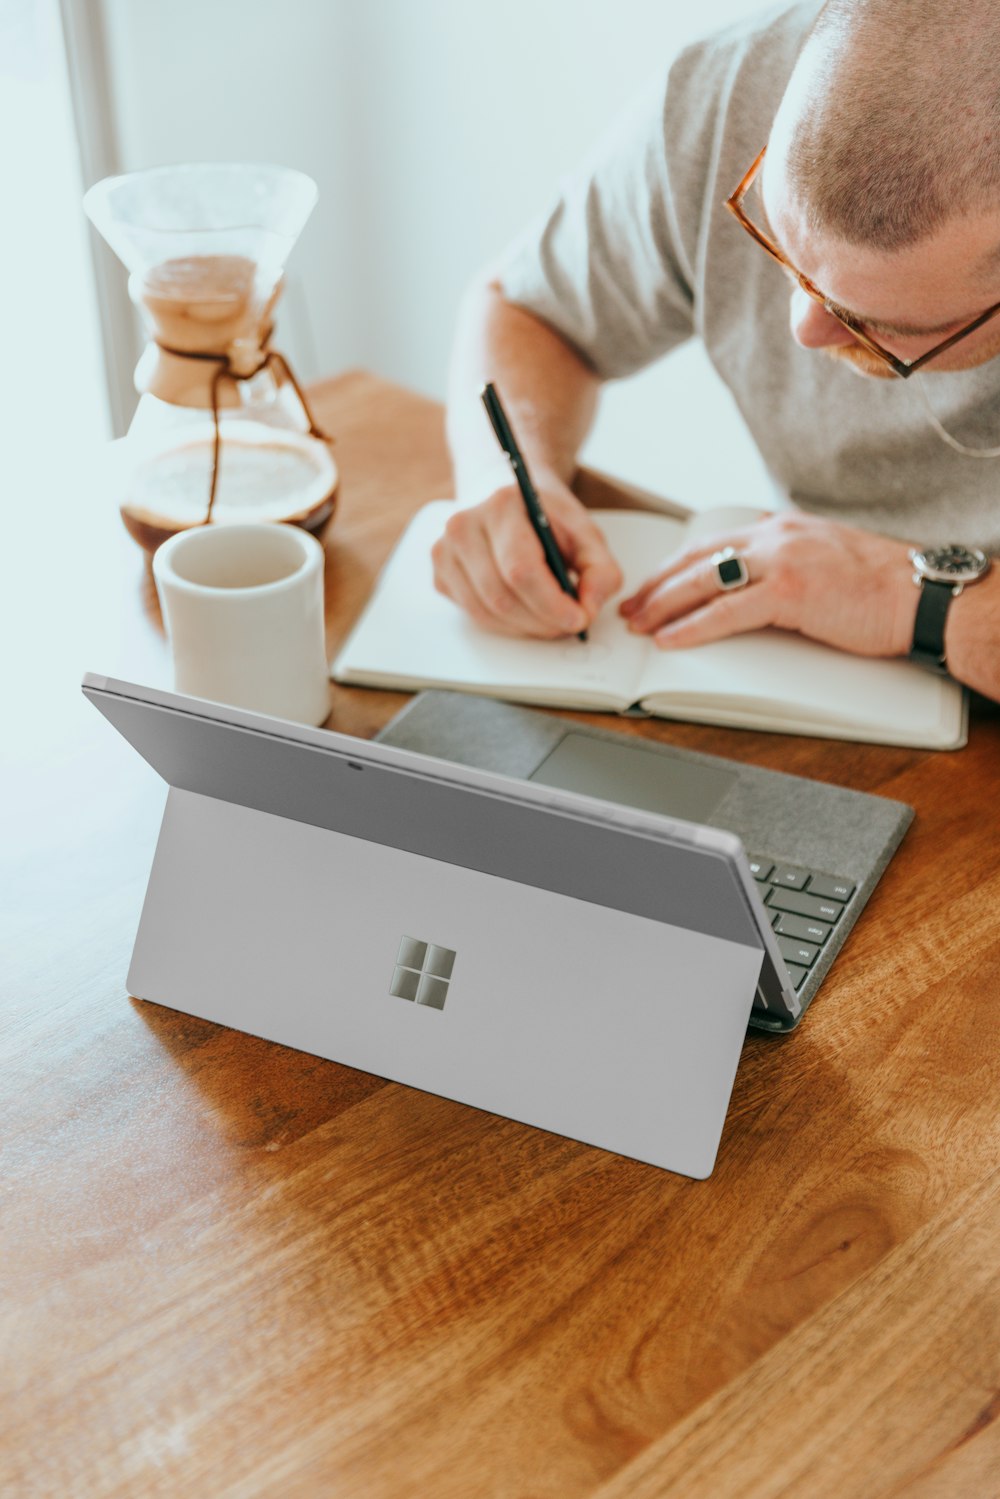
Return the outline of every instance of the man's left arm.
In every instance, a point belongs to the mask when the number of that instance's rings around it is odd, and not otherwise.
[[[686,648],[770,625],[794,631],[852,653],[870,656],[906,657],[911,649],[919,594],[907,543],[798,512],[777,513],[742,529],[710,538],[672,558],[619,607],[631,630],[648,635],[662,648]],[[948,670],[959,682],[1000,701],[1000,568],[994,567],[984,579],[967,587],[950,605],[945,635]],[[748,586],[721,592],[713,554],[730,545],[744,560],[749,578]]]
[[[952,600],[945,627],[945,651],[949,673],[958,680],[986,697],[1000,701],[1000,567],[995,564],[984,578]]]

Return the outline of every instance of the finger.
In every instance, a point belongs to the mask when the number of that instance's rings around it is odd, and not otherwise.
[[[563,590],[548,565],[542,545],[524,512],[508,508],[498,509],[486,535],[496,573],[517,601],[519,615],[529,633],[551,635],[574,633],[584,629],[589,621],[582,606]],[[566,557],[567,564],[576,567],[572,557]]]
[[[577,574],[579,600],[590,622],[594,620],[606,601],[621,588],[623,578],[621,569],[610,550],[603,534],[597,526],[589,523],[582,530],[557,537],[569,564]]]
[[[718,535],[690,548],[686,548],[669,559],[629,597],[622,601],[619,607],[620,613],[627,618],[633,615],[644,606],[649,596],[664,582],[729,546],[741,553],[752,544],[752,533],[746,531],[731,535]]]
[[[701,562],[706,561],[728,545],[741,552],[750,544],[751,537],[744,533],[728,537],[718,536],[694,547],[686,549],[672,558],[620,605],[621,613],[628,617],[642,609],[650,596],[664,583]]]
[[[501,594],[500,585],[484,599],[477,586],[465,570],[462,558],[455,560],[455,569],[451,595],[477,625],[493,633],[515,638],[557,639],[565,632],[547,628],[532,616],[523,614],[513,593]]]
[[[489,550],[482,536],[476,536],[473,528],[463,529],[461,549],[443,537],[432,550],[435,588],[469,614],[476,624],[495,633],[522,635],[526,632],[516,597],[508,590],[491,565]],[[475,566],[475,576],[465,564],[470,557],[479,559]]]
[[[766,584],[758,584],[718,597],[656,631],[651,638],[659,648],[688,649],[735,635],[766,627],[774,621],[774,601]]]
[[[510,635],[534,635],[553,636],[560,631],[546,626],[527,610],[501,575],[490,543],[485,506],[456,514],[449,523],[444,535],[432,549],[436,586],[464,608],[477,623],[488,629]]]
[[[694,562],[684,571],[660,581],[644,594],[642,603],[626,616],[628,628],[633,633],[648,634],[706,604],[720,595],[717,570],[709,557]],[[754,575],[750,557],[744,553],[743,558],[752,582]]]
[[[448,554],[435,561],[434,584],[437,591],[449,599],[467,614],[478,625],[484,628],[499,630],[500,625],[486,609],[454,554]]]

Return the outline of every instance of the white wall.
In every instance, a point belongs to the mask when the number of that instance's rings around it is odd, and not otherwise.
[[[759,0],[705,0],[696,8],[648,0],[360,0],[102,0],[117,134],[123,170],[187,159],[264,159],[292,164],[317,178],[321,201],[292,258],[278,338],[307,378],[359,364],[432,395],[441,396],[456,304],[468,277],[545,204],[560,173],[570,169],[644,79],[690,40],[759,8]],[[673,355],[663,366],[609,390],[586,456],[603,467],[694,503],[723,502],[746,473],[765,495],[766,483],[750,439],[700,351],[692,347]]]
[[[0,160],[3,195],[0,241],[0,283],[6,290],[3,309],[3,354],[0,360],[0,430],[3,436],[3,494],[12,505],[35,501],[40,482],[39,454],[47,454],[57,433],[59,446],[77,447],[104,438],[109,426],[100,367],[98,324],[91,294],[85,223],[80,207],[81,189],[55,0],[6,0],[0,7]]]

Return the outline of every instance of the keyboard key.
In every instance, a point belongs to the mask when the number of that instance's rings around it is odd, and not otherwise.
[[[795,890],[788,890],[772,885],[766,894],[766,904],[771,907],[806,917],[817,918],[824,922],[835,924],[844,908],[839,903],[823,899]]]
[[[749,859],[749,866],[752,874],[757,881],[764,882],[769,879],[773,870],[774,866],[772,861],[751,856]]]
[[[778,945],[782,955],[786,962],[810,967],[818,954],[819,948],[812,944],[785,937],[779,937]]]
[[[828,924],[820,921],[810,920],[783,912],[776,912],[773,924],[777,935],[804,940],[821,946],[826,940],[833,928]]]
[[[811,873],[807,870],[791,866],[783,866],[779,865],[774,871],[771,877],[771,883],[786,888],[797,890],[804,890]]]
[[[802,985],[808,975],[808,970],[793,963],[786,963],[786,967],[791,978],[794,987],[797,991]]]
[[[810,893],[820,897],[831,898],[845,903],[855,891],[855,885],[851,881],[837,877],[814,874],[810,880],[808,888]]]

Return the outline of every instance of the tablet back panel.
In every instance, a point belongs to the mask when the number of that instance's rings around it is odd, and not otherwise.
[[[759,950],[216,799],[171,790],[128,978],[130,992],[140,997],[688,1175],[705,1177],[713,1167],[762,958]],[[450,969],[422,1003],[405,997],[410,976],[418,988],[433,967]],[[420,944],[454,958],[429,966]]]
[[[761,941],[726,848],[674,843],[667,820],[640,816],[627,827],[592,819],[588,799],[540,794],[533,805],[505,795],[504,780],[468,773],[475,785],[423,773],[437,762],[331,735],[329,750],[287,725],[249,715],[238,725],[214,717],[212,706],[176,698],[177,708],[91,689],[88,695],[172,784],[128,979],[135,995],[696,1177],[712,1169],[761,964]]]

